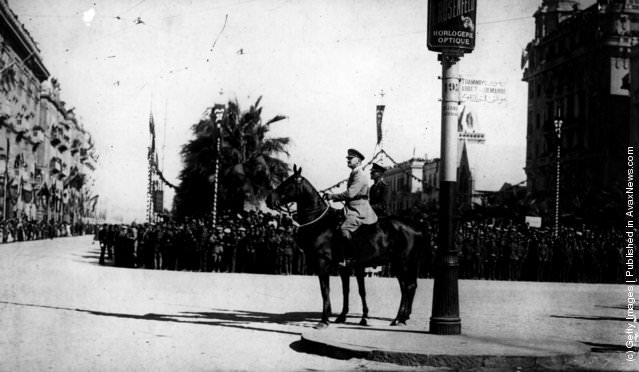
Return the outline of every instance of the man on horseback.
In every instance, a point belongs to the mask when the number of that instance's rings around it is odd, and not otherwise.
[[[370,174],[374,184],[370,187],[369,198],[370,205],[379,217],[388,215],[388,208],[390,201],[391,191],[389,186],[383,178],[386,168],[376,163],[373,163],[371,169]]]
[[[335,201],[345,201],[344,211],[345,219],[340,226],[340,231],[345,243],[343,248],[344,260],[340,265],[346,266],[346,258],[353,255],[352,235],[361,224],[374,224],[377,220],[377,216],[369,203],[368,196],[369,187],[367,179],[361,165],[364,157],[360,152],[354,149],[347,149],[347,166],[352,169],[347,182],[347,187],[346,191],[336,194],[328,194],[327,199]]]

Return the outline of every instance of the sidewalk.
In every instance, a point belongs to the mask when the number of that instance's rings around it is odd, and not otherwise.
[[[511,338],[492,335],[485,333],[448,336],[429,334],[424,327],[392,327],[380,324],[366,327],[351,325],[340,325],[332,324],[328,329],[314,330],[302,334],[302,341],[309,351],[342,359],[357,358],[414,366],[448,367],[457,369],[478,368],[542,368],[563,369],[583,364],[589,356],[589,348],[584,344],[553,338],[529,338]]]
[[[378,298],[373,318],[368,319],[368,326],[359,326],[360,314],[351,313],[345,324],[331,324],[327,329],[303,331],[300,342],[307,352],[343,359],[356,358],[413,366],[447,367],[456,370],[515,370],[519,368],[526,370],[622,370],[637,371],[639,367],[638,361],[626,362],[624,307],[621,287],[614,285],[587,284],[478,281],[460,281],[462,334],[451,336],[429,334],[430,297],[416,302],[417,308],[405,327],[390,327],[390,309],[395,309],[393,298],[381,303]],[[432,290],[432,282],[422,282],[422,290],[427,293]],[[378,293],[392,293],[390,288],[380,288]],[[370,288],[375,291],[380,283],[371,283]]]

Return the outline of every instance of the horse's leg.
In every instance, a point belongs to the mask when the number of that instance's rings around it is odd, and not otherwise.
[[[401,274],[397,276],[399,282],[401,293],[401,297],[400,304],[396,318],[391,322],[391,326],[401,325],[405,325],[405,320],[403,319],[405,311],[407,294],[406,285],[406,281]]]
[[[317,277],[319,277],[320,287],[322,296],[323,304],[322,317],[319,323],[315,327],[316,329],[320,329],[328,327],[329,322],[329,318],[331,311],[330,297],[329,274],[321,274]]]
[[[359,293],[361,299],[362,305],[362,317],[359,325],[367,325],[368,312],[368,308],[366,300],[365,277],[365,271],[363,267],[356,269],[355,274],[357,281]]]
[[[334,322],[337,323],[344,323],[347,315],[349,311],[349,302],[350,280],[350,268],[341,268],[339,271],[340,276],[342,285],[343,299],[343,307],[341,312]]]
[[[409,320],[412,310],[413,302],[417,286],[417,278],[412,276],[411,275],[407,282],[407,295],[406,304],[404,316],[404,321]]]

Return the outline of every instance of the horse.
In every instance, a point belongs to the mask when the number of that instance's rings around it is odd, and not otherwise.
[[[393,217],[381,217],[376,224],[360,226],[353,236],[353,262],[347,267],[339,270],[343,292],[343,310],[336,319],[335,324],[344,322],[348,313],[349,276],[352,269],[355,273],[362,302],[362,318],[359,325],[367,325],[368,311],[364,282],[364,268],[390,263],[393,275],[397,277],[401,292],[401,300],[397,314],[390,326],[405,325],[410,316],[417,286],[418,266],[420,251],[424,248],[422,234],[403,222]],[[293,174],[267,195],[266,203],[269,208],[283,211],[285,206],[290,213],[289,204],[297,203],[297,210],[293,218],[299,224],[296,235],[296,242],[307,252],[308,262],[315,263],[315,271],[318,275],[323,303],[321,321],[314,327],[319,329],[327,327],[331,313],[329,277],[334,265],[343,259],[343,250],[338,248],[343,241],[337,230],[343,215],[342,211],[332,207],[301,173],[302,169],[294,165]]]

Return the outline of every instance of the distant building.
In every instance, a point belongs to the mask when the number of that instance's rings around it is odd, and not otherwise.
[[[434,206],[438,203],[439,197],[439,192],[440,170],[441,162],[439,158],[433,159],[427,159],[424,164],[423,169],[423,174],[422,178],[423,182],[424,202],[429,206]]]
[[[524,180],[525,175],[518,161],[517,146],[495,145],[489,145],[479,142],[460,140],[458,144],[457,173],[457,204],[463,208],[473,208],[477,205],[485,205],[488,197],[501,189],[505,183],[520,183]],[[423,185],[424,194],[423,201],[428,205],[434,206],[438,203],[439,197],[440,158],[425,160],[423,171]]]
[[[411,208],[414,204],[422,202],[422,196],[423,186],[422,182],[423,168],[426,161],[422,158],[412,158],[408,160],[397,164],[385,172],[384,177],[391,190],[390,214],[396,214],[407,209]]]
[[[0,0],[0,213],[3,219],[51,220],[57,222],[74,223],[89,215],[96,200],[89,190],[87,170],[95,169],[95,157],[91,137],[82,127],[72,110],[67,109],[59,97],[59,86],[44,65],[35,42],[8,6],[6,0]]]
[[[528,84],[528,111],[526,165],[528,193],[538,200],[545,200],[547,205],[553,205],[556,176],[556,137],[554,127],[555,120],[561,120],[561,189],[562,211],[578,208],[594,207],[600,201],[621,198],[624,169],[624,156],[628,130],[630,101],[629,92],[622,87],[630,69],[630,47],[637,42],[639,34],[639,0],[599,0],[585,9],[580,9],[580,3],[594,3],[576,1],[544,0],[535,14],[535,37],[527,46],[522,60],[523,78]],[[553,213],[548,208],[542,213]]]

